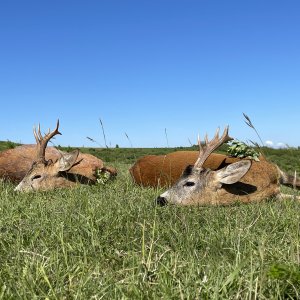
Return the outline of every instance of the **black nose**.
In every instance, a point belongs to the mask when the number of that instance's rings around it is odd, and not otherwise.
[[[158,198],[157,196],[156,202],[158,205],[163,206],[167,204],[167,202],[166,198],[159,196]]]

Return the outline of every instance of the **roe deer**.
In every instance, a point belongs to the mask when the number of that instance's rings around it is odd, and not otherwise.
[[[37,143],[35,147],[32,145],[25,145],[12,149],[7,150],[0,153],[0,173],[1,177],[17,182],[23,177],[21,181],[15,189],[15,191],[22,191],[45,190],[63,187],[67,187],[72,186],[78,183],[88,184],[92,184],[96,182],[95,171],[99,170],[102,172],[107,172],[112,176],[116,176],[116,170],[112,167],[104,167],[102,160],[99,159],[92,155],[80,153],[78,149],[69,153],[63,152],[51,147],[47,148],[47,145],[51,138],[58,134],[62,134],[58,131],[59,125],[59,119],[55,130],[42,136],[39,125],[37,132],[34,128],[34,135]],[[50,158],[46,159],[46,154]]]
[[[206,144],[201,147],[200,139],[198,142],[200,149],[198,157],[194,164],[187,167],[177,182],[170,188],[157,198],[157,203],[162,204],[171,203],[185,205],[222,205],[231,204],[237,201],[245,203],[261,201],[269,197],[280,196],[280,184],[297,187],[300,188],[300,179],[290,176],[281,171],[278,166],[263,159],[258,162],[245,159],[237,159],[238,161],[232,163],[218,170],[212,170],[204,167],[207,160],[214,150],[215,150],[224,143],[232,139],[228,134],[228,127],[226,127],[220,139],[218,129],[214,138],[210,141],[206,138]]]
[[[175,151],[177,152],[172,152],[165,155],[147,155],[139,158],[129,170],[130,173],[135,183],[141,186],[158,187],[170,187],[178,180],[188,165],[194,165],[197,159],[199,152],[197,151]],[[216,170],[241,159],[234,157],[230,157],[226,155],[217,153],[211,153],[207,160],[205,162],[203,167]],[[259,159],[264,160],[264,156],[260,156]]]

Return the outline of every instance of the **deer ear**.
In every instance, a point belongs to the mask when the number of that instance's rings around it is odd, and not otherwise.
[[[66,171],[70,169],[75,163],[77,159],[79,154],[79,150],[75,150],[69,153],[61,152],[61,156],[62,155],[55,164],[55,165],[58,169],[58,171]]]
[[[224,184],[232,184],[237,182],[246,174],[249,169],[251,165],[251,161],[249,160],[242,160],[235,163],[233,163],[217,171],[216,172],[216,177],[218,182]]]

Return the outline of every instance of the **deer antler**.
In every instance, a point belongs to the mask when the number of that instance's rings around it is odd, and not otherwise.
[[[57,120],[57,124],[55,130],[51,132],[49,127],[48,133],[43,136],[45,137],[42,136],[40,128],[40,123],[38,126],[38,132],[34,126],[33,132],[36,140],[37,145],[36,156],[36,161],[39,162],[47,163],[46,159],[45,158],[45,152],[47,145],[51,138],[58,134],[60,135],[62,134],[58,131],[59,125],[59,120]]]
[[[223,144],[231,140],[234,140],[228,135],[229,127],[230,126],[226,126],[222,135],[220,139],[219,136],[219,127],[216,131],[214,138],[210,141],[208,141],[208,137],[206,134],[205,139],[205,145],[201,147],[201,142],[199,137],[198,135],[199,154],[198,158],[194,165],[194,166],[199,168],[203,166],[204,163],[211,153]]]

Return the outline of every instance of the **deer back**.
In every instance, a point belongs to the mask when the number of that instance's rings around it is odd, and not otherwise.
[[[180,177],[188,165],[194,165],[198,157],[199,153],[198,151],[178,151],[163,155],[150,155],[142,157],[136,161],[136,162],[129,170],[134,182],[142,186],[158,187],[156,186],[167,187],[173,185]],[[213,170],[217,170],[229,164],[239,161],[240,159],[217,153],[212,153],[204,163],[204,167]],[[265,160],[261,156],[260,159]]]

